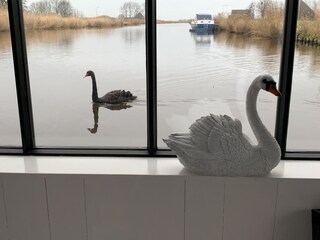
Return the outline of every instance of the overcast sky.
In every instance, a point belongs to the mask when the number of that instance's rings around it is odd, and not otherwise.
[[[214,15],[221,12],[231,12],[231,9],[244,9],[248,7],[252,0],[207,0],[157,0],[157,18],[163,20],[170,20],[187,19],[194,18],[196,13],[208,13]],[[125,2],[129,1],[133,1],[141,4],[145,1],[135,0],[70,0],[70,1],[74,8],[75,8],[81,12],[87,17],[93,17],[97,15],[107,15],[113,17],[117,17],[119,14],[119,9],[121,5]],[[29,0],[28,3],[37,2],[34,0]]]

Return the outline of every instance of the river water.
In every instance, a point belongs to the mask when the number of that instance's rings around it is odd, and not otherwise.
[[[36,140],[37,147],[146,147],[146,86],[145,55],[145,33],[144,26],[129,27],[110,29],[64,30],[52,31],[30,31],[26,33],[28,58]],[[161,140],[173,132],[185,132],[196,119],[209,113],[227,114],[242,121],[244,132],[255,142],[253,134],[246,118],[245,109],[245,98],[247,89],[253,79],[258,75],[265,73],[271,74],[278,81],[281,53],[281,43],[258,39],[253,39],[225,33],[219,33],[212,35],[199,35],[190,33],[188,24],[160,24],[157,31],[158,109],[158,139],[159,147],[166,147]],[[320,114],[320,49],[308,46],[297,45],[288,139],[288,148],[296,150],[320,150],[320,131],[317,126]],[[21,146],[19,127],[10,38],[8,33],[0,33],[0,79],[1,83],[0,96],[0,134],[0,145]],[[83,78],[87,70],[92,70],[96,73],[99,96],[113,89],[126,89],[138,96],[137,100],[125,106],[102,106],[91,104],[91,82],[89,78]],[[274,132],[277,98],[266,92],[261,92],[258,101],[258,112],[269,131]]]

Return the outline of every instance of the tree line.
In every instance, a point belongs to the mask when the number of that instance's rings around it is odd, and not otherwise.
[[[73,7],[69,0],[41,0],[34,2],[27,6],[27,0],[22,0],[23,5],[24,9],[30,12],[38,14],[50,14],[54,13],[63,17],[67,17],[74,16],[83,17],[82,13]],[[121,6],[119,10],[119,18],[143,18],[145,10],[144,3],[140,4],[132,1],[128,1]],[[0,0],[0,7],[7,7],[7,0]]]
[[[34,13],[41,14],[48,14],[53,13],[61,16],[64,17],[76,16],[81,17],[83,14],[73,7],[69,0],[41,0],[31,4],[28,8],[29,11]]]
[[[7,0],[0,0],[0,8],[4,8],[7,7]],[[27,7],[27,0],[22,0],[23,7],[26,9]]]
[[[136,2],[130,1],[129,2],[125,2],[120,8],[120,13],[119,18],[139,18],[144,17],[145,5],[144,3],[140,4]]]
[[[69,0],[40,0],[36,2],[31,3],[30,6],[27,6],[27,0],[22,0],[23,8],[28,11],[33,13],[40,14],[51,14],[53,13],[63,17],[75,16],[82,17],[83,15],[82,13],[73,7]],[[0,8],[4,8],[7,7],[7,0],[0,0]]]

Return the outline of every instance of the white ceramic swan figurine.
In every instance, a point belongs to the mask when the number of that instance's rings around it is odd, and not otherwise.
[[[252,145],[248,137],[242,133],[242,127],[241,122],[226,115],[222,116],[213,115],[213,114],[201,118],[191,125],[189,133],[175,134],[171,134],[168,139],[163,140],[172,150],[177,156],[180,162],[190,171],[199,174],[205,175],[228,176],[262,176],[267,174],[279,164],[281,153],[280,148],[277,142],[263,124],[258,114],[256,106],[257,98],[260,89],[268,91],[277,96],[281,95],[276,87],[276,83],[270,75],[262,75],[255,78],[247,91],[246,104],[246,111],[249,123],[258,142],[258,145]]]

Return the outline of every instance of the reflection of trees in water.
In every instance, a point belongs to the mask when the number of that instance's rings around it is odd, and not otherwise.
[[[214,35],[214,41],[218,43],[223,43],[229,46],[242,49],[245,48],[252,46],[256,47],[262,50],[265,55],[273,55],[278,53],[280,48],[281,48],[281,43],[280,45],[279,41],[269,40],[249,37],[238,34],[234,34],[225,32],[219,32]]]
[[[193,39],[196,44],[206,45],[210,45],[211,43],[211,41],[213,37],[213,33],[201,32],[190,32],[191,35]]]
[[[81,34],[83,34],[83,31],[79,30],[38,30],[40,31],[37,30],[33,31],[26,31],[26,42],[27,46],[37,45],[42,44],[54,44],[59,46],[60,47],[67,49],[71,47],[74,39],[78,37]],[[3,32],[5,33],[0,32],[0,48],[7,49],[11,48],[11,44],[10,33],[8,32]]]
[[[311,46],[305,44],[299,43],[297,43],[296,48],[296,54],[295,59],[296,57],[295,63],[300,62],[301,62],[299,58],[300,57],[308,57],[309,60],[310,58],[310,68],[311,72],[318,72],[319,74],[320,56],[320,49],[319,47]],[[309,64],[307,60],[306,64]]]
[[[122,33],[122,37],[125,41],[125,42],[130,44],[140,42],[142,40],[144,40],[145,34],[145,30],[141,28],[133,27],[128,27],[124,29],[123,29]]]
[[[74,40],[76,38],[82,33],[81,30],[51,30],[53,31],[47,30],[43,30],[39,31],[27,31],[26,34],[26,40],[27,46],[31,45],[46,44],[54,44],[64,48],[67,49],[71,47]]]
[[[99,114],[99,108],[101,107],[106,108],[113,111],[116,110],[120,110],[125,109],[133,107],[132,106],[126,103],[112,104],[104,104],[94,103],[93,102],[92,107],[94,122],[94,127],[92,128],[87,128],[90,133],[94,134],[96,133],[98,128]]]
[[[11,49],[11,43],[10,32],[0,32],[0,49]]]

